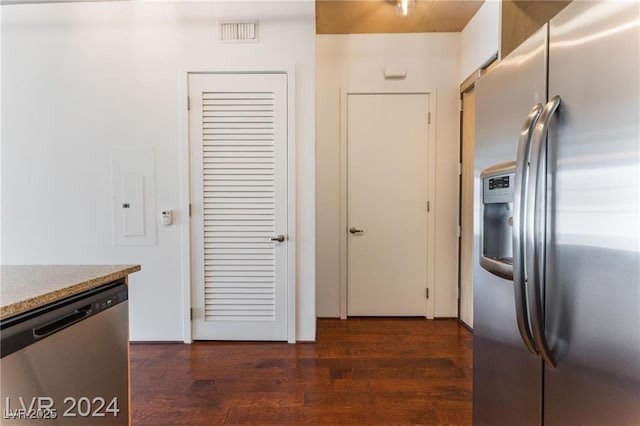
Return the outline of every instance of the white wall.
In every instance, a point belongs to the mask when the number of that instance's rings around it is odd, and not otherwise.
[[[459,82],[461,83],[488,60],[499,51],[500,7],[501,3],[497,0],[486,0],[480,8],[465,27],[461,33],[461,48]]]
[[[397,91],[428,91],[436,98],[436,111],[432,111],[435,120],[436,152],[436,183],[442,183],[432,198],[436,223],[435,245],[437,249],[434,276],[435,317],[457,316],[457,240],[456,236],[458,192],[457,186],[459,67],[459,34],[441,34],[318,35],[316,39],[316,61],[317,69],[316,105],[317,171],[316,177],[317,235],[317,314],[322,317],[338,317],[340,313],[340,135],[340,94],[346,91],[382,92]],[[383,80],[383,69],[386,64],[405,66],[408,73],[406,80]]]
[[[188,176],[186,150],[185,72],[189,70],[247,70],[296,68],[297,237],[297,339],[315,339],[315,257],[314,48],[314,2],[256,1],[244,2],[102,2],[2,6],[2,264],[35,264],[140,263],[143,270],[130,277],[131,340],[185,340],[188,329],[184,298],[188,265],[184,258],[187,227]],[[161,209],[176,209],[174,226],[157,225],[157,244],[152,246],[115,247],[112,236],[112,209],[111,152],[114,147],[147,146],[155,150],[157,218]],[[239,44],[218,44],[216,19],[259,18],[259,43]]]

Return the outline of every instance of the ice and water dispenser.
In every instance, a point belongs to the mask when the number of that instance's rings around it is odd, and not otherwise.
[[[512,235],[514,199],[515,162],[507,162],[498,164],[481,171],[482,191],[482,202],[480,244],[481,244],[480,259],[481,266],[488,271],[498,276],[509,280],[513,280],[513,246]]]

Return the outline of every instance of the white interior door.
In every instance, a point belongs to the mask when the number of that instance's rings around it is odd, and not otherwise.
[[[191,233],[193,338],[197,340],[287,340],[287,75],[283,73],[261,74],[212,74],[189,74],[191,181]],[[274,241],[279,235],[283,241]]]
[[[427,186],[428,94],[348,94],[347,101],[347,215],[348,230],[347,313],[351,316],[426,316],[427,260]]]

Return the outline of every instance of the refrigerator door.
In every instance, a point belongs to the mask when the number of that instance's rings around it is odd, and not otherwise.
[[[540,358],[534,356],[526,349],[519,332],[517,323],[513,281],[501,278],[482,268],[479,261],[480,235],[479,225],[482,212],[481,185],[480,172],[497,163],[507,162],[516,160],[519,138],[523,125],[535,106],[546,102],[546,26],[508,56],[493,70],[479,80],[476,86],[476,115],[474,221],[474,359],[473,422],[477,425],[539,425],[541,421],[542,368]]]
[[[640,425],[640,231],[639,227],[640,207],[640,2],[610,2],[596,3],[574,2],[550,22],[549,97],[559,95],[562,99],[555,121],[551,123],[548,142],[547,211],[546,333],[558,367],[545,369],[544,425]]]

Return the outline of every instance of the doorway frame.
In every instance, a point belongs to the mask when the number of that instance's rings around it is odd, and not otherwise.
[[[457,303],[457,318],[458,322],[473,332],[473,320],[471,325],[462,320],[462,314],[461,309],[463,296],[471,297],[471,305],[473,311],[473,276],[471,286],[471,293],[467,295],[463,295],[462,282],[462,259],[463,243],[462,232],[466,232],[462,228],[462,208],[470,208],[467,206],[463,205],[463,191],[462,193],[463,179],[462,170],[469,167],[474,169],[474,160],[469,164],[463,163],[463,151],[465,147],[463,136],[464,129],[463,124],[464,111],[463,108],[463,96],[468,92],[474,89],[477,82],[482,76],[494,68],[498,63],[498,53],[495,52],[477,69],[473,72],[460,84],[459,103],[459,170],[458,183],[459,187],[458,194],[459,198],[458,203],[459,208],[458,213],[458,226],[461,231],[458,238],[458,242]],[[472,230],[472,238],[476,231]],[[473,246],[472,254],[475,249]],[[473,143],[475,148],[475,139]],[[474,244],[472,239],[471,244]],[[473,261],[473,254],[471,260]]]
[[[437,108],[437,89],[422,91],[368,91],[340,90],[340,104],[339,108],[340,124],[340,135],[339,139],[340,153],[339,161],[340,165],[339,226],[340,234],[339,257],[340,261],[339,270],[339,287],[340,303],[339,310],[341,319],[347,319],[347,302],[348,268],[347,251],[348,237],[347,226],[347,136],[348,130],[347,101],[349,95],[428,95],[428,111],[431,115],[431,120],[428,126],[427,161],[427,199],[431,206],[427,214],[427,288],[430,296],[426,300],[427,307],[426,312],[426,319],[433,319],[435,307],[435,218],[434,210],[435,188],[435,167]]]
[[[473,330],[472,326],[473,320],[470,325],[462,319],[462,304],[463,298],[471,297],[471,309],[473,309],[473,291],[469,294],[465,294],[462,287],[463,273],[462,255],[464,250],[463,243],[463,233],[470,231],[463,227],[462,218],[464,209],[470,208],[463,203],[463,171],[469,168],[474,169],[473,159],[470,164],[463,162],[465,149],[469,149],[464,141],[465,132],[464,121],[465,112],[463,107],[465,94],[475,89],[475,84],[480,77],[480,70],[476,70],[460,85],[459,110],[459,161],[458,192],[459,196],[458,205],[458,226],[460,230],[458,241],[458,257],[457,308],[457,318],[458,322],[470,330]],[[473,245],[474,232],[471,228],[471,245]],[[473,211],[473,199],[470,207]],[[472,265],[473,263],[473,247],[472,248]],[[473,283],[471,283],[471,289],[473,289]]]
[[[191,168],[189,120],[189,75],[194,74],[284,74],[287,79],[287,229],[288,236],[287,263],[287,343],[296,343],[297,319],[297,262],[296,179],[296,106],[295,65],[262,68],[224,69],[215,69],[192,66],[179,69],[178,76],[179,146],[180,180],[179,210],[173,223],[182,225],[181,236],[182,295],[183,317],[183,342],[189,344],[193,342],[191,312],[192,305],[191,276],[191,227],[190,206]]]

